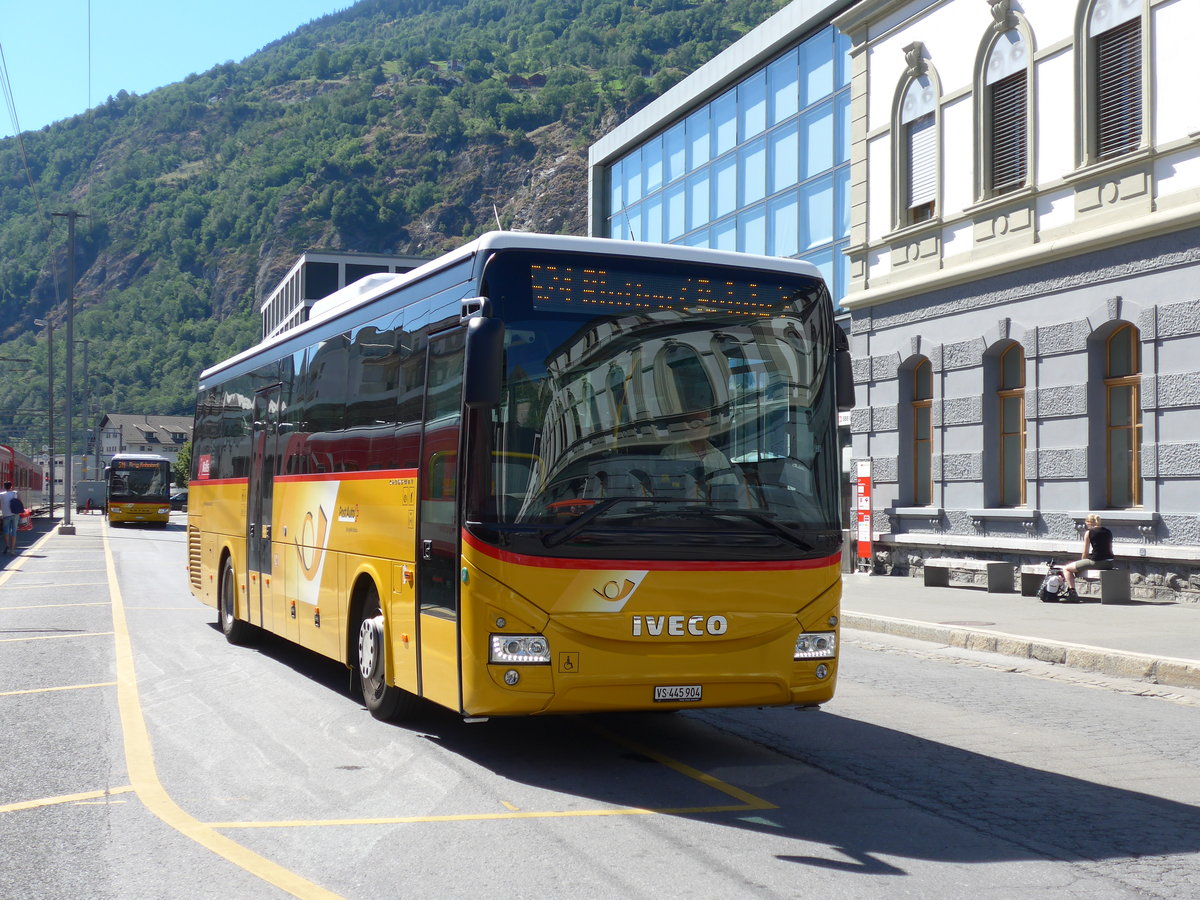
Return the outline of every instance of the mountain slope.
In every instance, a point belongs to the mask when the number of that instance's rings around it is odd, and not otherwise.
[[[42,207],[27,184],[16,139],[0,142],[0,356],[31,359],[29,367],[0,361],[0,439],[39,451],[45,442],[46,344],[32,319],[49,318],[61,327],[66,305],[66,228],[43,213],[73,209],[86,216],[77,221],[75,337],[87,340],[91,410],[110,412],[186,413],[199,369],[254,342],[258,331],[257,303],[304,249],[318,248],[434,255],[502,222],[504,227],[581,234],[586,228],[586,148],[594,139],[784,5],[785,0],[367,0],[303,27],[238,64],[226,64],[140,97],[122,93],[87,113],[24,136],[24,150]],[[61,399],[62,346],[56,348]]]

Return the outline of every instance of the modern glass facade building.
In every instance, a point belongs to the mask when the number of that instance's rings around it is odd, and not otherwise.
[[[689,245],[805,259],[820,267],[837,301],[846,294],[850,216],[850,86],[849,41],[828,23],[830,14],[848,5],[795,2],[593,146],[591,153],[592,235]]]

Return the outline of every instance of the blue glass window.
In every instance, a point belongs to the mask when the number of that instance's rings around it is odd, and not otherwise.
[[[713,226],[712,231],[711,246],[716,249],[731,251],[737,251],[737,232],[735,219],[731,218],[723,222]]]
[[[835,96],[837,133],[835,143],[835,160],[838,164],[849,162],[851,138],[851,112],[849,91]]]
[[[710,221],[710,202],[709,171],[705,169],[689,177],[687,181],[688,195],[688,208],[687,229],[692,230],[706,224]]]
[[[803,258],[817,266],[826,282],[831,288],[834,284],[835,267],[832,248],[805,254]]]
[[[764,206],[760,205],[739,213],[737,218],[738,234],[738,245],[737,249],[741,252],[752,253],[761,255],[766,253],[766,211]]]
[[[640,163],[640,150],[630,154],[625,158],[623,167],[624,179],[624,203],[628,205],[634,203],[642,197],[641,189],[642,173]]]
[[[832,29],[828,29],[799,46],[802,89],[802,106],[807,106],[833,93],[834,75],[834,45],[831,33]]]
[[[642,160],[644,175],[644,187],[643,196],[647,196],[651,193],[661,188],[664,182],[663,177],[663,156],[662,141],[661,137],[653,139],[642,147]]]
[[[789,257],[795,256],[799,251],[799,211],[797,194],[794,190],[772,200],[768,207],[768,216],[770,240],[767,252],[774,256]]]
[[[610,170],[610,212],[615,213],[622,208],[623,204],[622,194],[623,176],[623,169],[624,161],[622,160],[615,163]]]
[[[792,50],[768,66],[767,73],[770,124],[775,125],[799,111],[798,51]]]
[[[660,193],[644,201],[644,234],[643,239],[650,242],[659,243],[663,241],[663,195]]]
[[[834,34],[835,48],[835,58],[838,68],[835,87],[840,88],[850,86],[852,77],[852,61],[851,56],[852,42],[849,36],[835,30]]]
[[[801,247],[806,250],[833,241],[835,192],[832,176],[825,176],[802,185],[800,189],[801,221]]]
[[[713,136],[714,140],[713,155],[718,156],[730,150],[735,146],[737,139],[737,90],[730,90],[712,103]]]
[[[796,184],[798,180],[799,138],[798,122],[793,121],[772,132],[769,137],[769,192],[773,193]]]
[[[693,170],[707,162],[711,157],[711,138],[709,112],[708,107],[704,107],[687,118],[685,122],[687,146],[688,150],[688,167]]]
[[[644,240],[642,217],[642,209],[640,204],[635,204],[627,209],[627,223],[628,227],[625,236],[626,239],[635,240]]]
[[[739,85],[737,92],[739,111],[739,140],[744,142],[765,131],[767,120],[766,74],[765,70],[750,76]]]
[[[668,241],[674,241],[687,230],[686,211],[686,196],[684,183],[680,182],[669,187],[665,193],[664,224],[664,239]]]
[[[834,108],[832,103],[826,102],[802,114],[800,121],[802,140],[800,175],[801,179],[808,178],[827,170],[833,166],[834,152]]]
[[[766,187],[766,140],[760,139],[743,147],[739,152],[740,188],[740,206],[746,206],[757,202],[765,197]]]
[[[847,166],[835,172],[836,187],[838,202],[837,216],[835,226],[835,239],[842,239],[848,237],[850,230],[851,197],[850,192],[850,170]]]
[[[686,153],[685,124],[681,122],[665,133],[665,162],[664,181],[668,183],[682,176],[686,171]]]
[[[713,164],[712,168],[713,176],[713,189],[712,218],[716,219],[733,212],[737,205],[737,157],[731,155]]]

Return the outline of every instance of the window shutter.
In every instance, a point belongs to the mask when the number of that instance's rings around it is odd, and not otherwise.
[[[1134,19],[1100,34],[1095,40],[1096,63],[1095,73],[1096,157],[1103,160],[1135,149],[1140,145],[1142,133],[1142,47],[1140,19]]]
[[[936,138],[934,114],[930,113],[920,117],[909,125],[908,144],[909,160],[908,208],[912,209],[921,205],[934,203],[936,199]]]
[[[1027,175],[1027,74],[1023,71],[1006,77],[990,86],[991,139],[990,179],[989,188],[992,193],[1000,193],[1024,186]]]

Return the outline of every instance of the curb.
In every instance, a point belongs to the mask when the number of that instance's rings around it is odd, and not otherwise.
[[[1181,688],[1200,689],[1200,661],[1160,657],[1077,644],[1025,637],[987,630],[938,625],[911,620],[843,612],[840,623],[843,628],[888,634],[975,651],[986,652],[1060,665],[1114,677]]]

